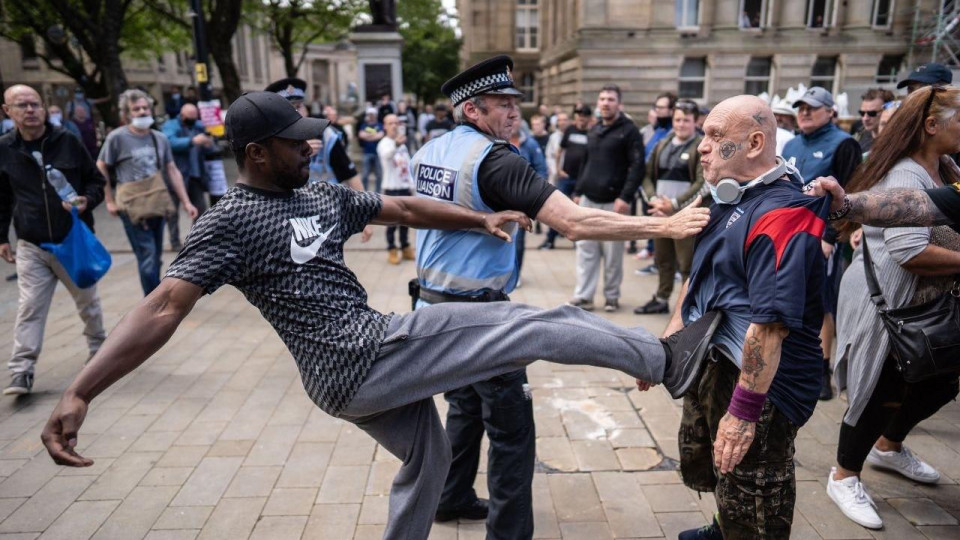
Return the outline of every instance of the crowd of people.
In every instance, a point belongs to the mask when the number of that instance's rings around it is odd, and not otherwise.
[[[579,101],[569,112],[543,105],[527,120],[521,118],[510,58],[500,56],[471,67],[443,85],[448,101],[416,110],[386,95],[363,109],[353,131],[362,157],[358,168],[348,156],[349,137],[332,106],[308,112],[305,81],[285,78],[232,104],[226,117],[227,139],[240,171],[238,186],[222,194],[212,189],[208,162],[222,158],[222,149],[198,121],[197,96],[174,92],[163,106],[168,119],[158,126],[151,96],[134,88],[118,97],[123,125],[97,143],[91,102],[79,92],[65,109],[44,102],[36,90],[20,84],[5,89],[3,110],[12,123],[0,139],[0,258],[16,265],[20,294],[7,394],[30,394],[54,287],[61,281],[75,300],[89,348],[89,364],[68,389],[44,431],[44,442],[58,464],[89,465],[62,437],[77,430],[88,400],[157,350],[200,297],[227,283],[239,287],[281,335],[300,368],[306,391],[321,409],[355,423],[404,461],[392,490],[386,538],[426,537],[432,520],[486,519],[489,538],[531,538],[535,429],[525,365],[535,360],[603,365],[634,375],[641,391],[660,381],[684,404],[679,433],[681,476],[689,488],[716,493],[718,512],[712,525],[682,533],[680,539],[789,538],[795,501],[794,440],[820,400],[833,399],[833,383],[849,397],[838,440],[837,463],[827,474],[827,494],[849,519],[874,530],[884,523],[859,477],[865,462],[919,482],[936,484],[940,474],[903,443],[915,426],[958,395],[957,375],[910,383],[902,379],[867,284],[874,273],[890,308],[917,305],[958,289],[960,237],[948,216],[960,206],[941,190],[897,215],[876,210],[868,196],[960,186],[960,94],[948,69],[936,64],[921,65],[897,85],[906,95],[878,87],[865,92],[852,134],[838,127],[832,92],[815,86],[791,103],[768,103],[755,96],[734,96],[709,109],[666,92],[656,97],[640,126],[624,109],[619,86],[604,84],[593,107]],[[62,241],[72,225],[71,210],[93,228],[92,210],[101,203],[121,221],[137,261],[144,301],[106,338],[96,286],[79,289],[41,243]],[[343,263],[343,243],[354,234],[371,235],[370,224],[386,225],[387,264],[415,263],[412,314],[382,315],[367,307],[365,292]],[[574,242],[576,286],[567,305],[549,311],[509,303],[509,294],[520,285],[526,234],[536,222],[546,228],[539,250],[557,249],[560,235]],[[641,328],[625,330],[591,314],[601,274],[604,312],[618,312],[626,252],[650,262],[637,273],[658,275],[652,299],[637,299],[635,314],[673,314],[660,340]],[[480,499],[474,489],[483,433],[490,440],[488,499]],[[51,169],[61,172],[77,193],[64,202],[46,188]],[[178,255],[161,279],[164,229]],[[252,256],[274,244],[290,250],[292,261]],[[182,243],[176,215],[181,205],[196,228]],[[439,392],[450,405],[444,429],[430,397]],[[157,185],[165,186],[155,204],[130,194]],[[16,251],[8,240],[11,218],[17,233]]]

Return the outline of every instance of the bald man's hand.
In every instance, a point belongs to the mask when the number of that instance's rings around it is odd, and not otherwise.
[[[681,239],[698,234],[709,222],[710,212],[708,208],[702,208],[699,206],[702,201],[702,197],[698,196],[689,206],[679,212],[668,218],[668,224],[666,236],[675,239]]]

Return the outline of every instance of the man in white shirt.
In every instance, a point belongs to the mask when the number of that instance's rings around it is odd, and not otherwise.
[[[407,196],[411,195],[412,184],[409,166],[410,156],[405,144],[407,140],[405,126],[401,126],[396,114],[389,114],[384,117],[384,127],[385,135],[379,142],[377,146],[377,152],[382,172],[382,187],[384,195],[393,196]],[[403,260],[415,260],[415,253],[408,240],[408,226],[387,226],[386,235],[388,247],[388,263],[398,265]],[[399,229],[399,250],[396,246],[394,239],[396,230]]]

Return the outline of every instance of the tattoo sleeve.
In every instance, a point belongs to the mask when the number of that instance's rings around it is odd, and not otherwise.
[[[847,195],[852,207],[845,218],[851,221],[873,226],[882,227],[947,225],[952,223],[934,203],[923,190],[896,189],[880,192],[866,192]]]
[[[788,330],[780,323],[763,324],[759,323],[751,323],[747,331],[742,358],[741,374],[739,380],[739,384],[748,390],[760,393],[766,393],[778,368],[780,360],[782,341],[788,335]]]

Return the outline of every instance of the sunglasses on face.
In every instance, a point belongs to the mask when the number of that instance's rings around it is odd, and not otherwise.
[[[873,118],[873,117],[877,117],[881,112],[882,111],[869,111],[859,110],[858,112],[861,117],[863,116],[867,116]]]

